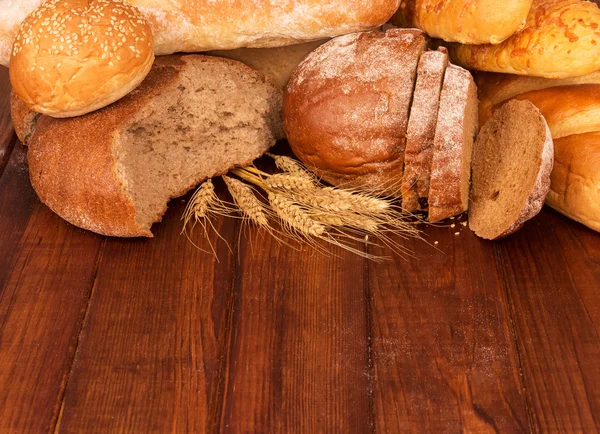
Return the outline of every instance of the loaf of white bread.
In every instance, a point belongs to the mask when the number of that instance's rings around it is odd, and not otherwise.
[[[219,0],[210,1],[198,0],[129,0],[130,4],[136,7],[150,24],[154,38],[154,48],[157,55],[179,52],[199,52],[213,50],[226,50],[244,47],[274,47],[295,44],[374,28],[387,22],[398,8],[401,0],[306,0],[301,2],[294,0],[281,0],[275,1],[263,0],[241,1]],[[2,3],[0,15],[0,64],[8,66],[13,43],[21,22],[44,0],[9,0],[7,5]],[[102,0],[61,0],[76,7],[85,4],[92,8]],[[52,19],[60,21],[66,17],[59,15]]]
[[[262,74],[237,61],[202,55],[173,55],[159,57],[144,82],[124,98],[105,108],[83,116],[61,119],[33,113],[17,98],[12,98],[12,114],[16,133],[28,145],[28,158],[31,182],[41,201],[63,218],[77,226],[104,235],[125,237],[152,236],[151,225],[160,220],[170,199],[182,195],[205,179],[226,173],[231,167],[248,165],[283,136],[281,111],[282,90]]]
[[[555,80],[490,73],[479,73],[476,80],[479,86],[480,108],[480,117],[483,123],[490,118],[493,112],[512,99],[526,100],[532,102],[544,115],[554,138],[555,162],[551,177],[551,188],[546,201],[549,206],[596,231],[600,231],[600,73],[571,79]]]

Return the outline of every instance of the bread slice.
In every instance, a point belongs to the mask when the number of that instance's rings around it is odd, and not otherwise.
[[[436,222],[461,213],[468,209],[468,199],[470,182],[471,156],[473,142],[478,130],[478,111],[477,90],[470,72],[453,65],[449,65],[446,70],[440,100],[434,143],[434,152],[432,164],[429,197],[429,218],[430,222]]]
[[[438,113],[440,96],[445,72],[448,62],[448,55],[446,49],[441,47],[439,51],[430,51],[423,54],[419,61],[414,95],[408,125],[406,147],[404,159],[405,166],[402,181],[402,206],[404,211],[411,212],[427,210],[433,151],[433,145]]]
[[[472,187],[470,195],[469,226],[478,236],[488,239],[496,239],[511,234],[517,230],[527,221],[540,212],[550,188],[550,176],[553,168],[554,152],[551,134],[546,122],[539,110],[531,102],[513,100],[500,107],[483,127],[474,146],[472,170],[473,174]]]
[[[151,225],[160,220],[167,207],[169,199],[180,196],[205,179],[224,173],[233,166],[249,164],[283,136],[281,113],[282,91],[261,74],[236,61],[200,55],[176,55],[158,58],[146,80],[128,96],[106,108],[78,118],[58,119],[40,116],[28,149],[31,183],[42,201],[63,218],[75,225],[104,235],[125,237],[152,236]]]

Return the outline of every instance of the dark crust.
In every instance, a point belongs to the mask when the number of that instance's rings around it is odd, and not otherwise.
[[[38,113],[31,110],[23,101],[18,98],[14,92],[11,92],[11,97],[10,101],[11,105],[11,116],[14,128],[17,135],[20,140],[24,145],[28,145],[31,138],[34,132],[37,121],[41,115]]]
[[[119,131],[133,115],[151,105],[156,95],[177,84],[179,75],[185,70],[186,63],[191,60],[206,62],[227,62],[252,74],[260,74],[241,63],[225,59],[195,55],[171,55],[157,58],[151,71],[141,85],[121,100],[101,110],[77,118],[57,119],[46,116],[41,116],[30,144],[28,155],[31,182],[42,202],[63,218],[76,226],[104,235],[122,237],[153,236],[148,228],[143,228],[137,223],[134,205],[117,177],[112,149],[119,139]],[[174,197],[184,194],[194,185],[185,188]],[[198,182],[206,178],[206,174],[199,177]],[[251,160],[237,164],[250,163]]]
[[[284,126],[289,143],[296,156],[325,180],[333,184],[376,189],[386,186],[394,186],[384,192],[399,196],[410,98],[406,101],[398,96],[408,92],[412,95],[418,60],[427,43],[425,33],[414,29],[393,29],[386,32],[375,31],[346,36],[348,44],[342,47],[352,47],[356,57],[354,62],[339,55],[337,38],[317,48],[301,63],[292,76],[284,94]],[[368,75],[375,68],[384,68],[370,57],[373,53],[386,54],[382,50],[389,50],[386,60],[397,66],[395,70],[396,75],[376,80],[369,79]],[[319,56],[325,56],[329,63],[338,62],[335,66],[341,70],[340,75],[327,74],[322,63],[314,61]],[[381,43],[381,49],[373,51],[372,46]],[[388,98],[382,110],[381,103],[383,96]],[[346,116],[351,112],[356,113],[355,117]]]

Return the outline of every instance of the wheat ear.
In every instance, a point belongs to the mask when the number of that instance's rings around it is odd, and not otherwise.
[[[256,197],[251,187],[244,183],[236,179],[226,176],[222,176],[234,201],[237,205],[244,216],[262,228],[268,228],[269,226],[268,220],[264,204]]]
[[[269,192],[268,195],[269,202],[272,208],[285,225],[288,232],[317,237],[322,237],[326,232],[325,226],[311,218],[310,214],[292,200],[280,194]]]

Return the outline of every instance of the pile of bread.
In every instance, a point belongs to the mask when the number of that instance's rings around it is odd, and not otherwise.
[[[191,0],[14,0],[0,17],[0,63],[9,65],[13,94],[11,103],[15,130],[28,149],[31,182],[42,201],[62,217],[80,227],[110,236],[152,236],[151,225],[160,220],[169,199],[183,194],[204,179],[227,172],[231,167],[248,164],[285,136],[297,157],[320,177],[333,185],[355,187],[401,198],[406,212],[426,212],[433,223],[469,210],[470,227],[480,236],[493,239],[509,234],[539,212],[545,200],[552,207],[600,232],[600,121],[596,121],[596,90],[600,76],[600,11],[594,3],[581,0],[427,0],[261,1],[242,2]]]

